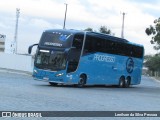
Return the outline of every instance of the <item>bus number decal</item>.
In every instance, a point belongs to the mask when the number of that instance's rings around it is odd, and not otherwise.
[[[115,57],[104,55],[95,54],[94,56],[94,60],[102,62],[115,62]]]

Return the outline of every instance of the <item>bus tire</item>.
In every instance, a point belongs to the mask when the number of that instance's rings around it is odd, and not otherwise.
[[[121,88],[124,88],[125,86],[125,78],[123,77],[122,76],[119,80],[119,86],[117,87]]]
[[[125,87],[128,88],[130,87],[131,80],[132,79],[128,76],[125,81]]]
[[[52,86],[57,86],[59,84],[54,82],[50,82],[48,83]]]
[[[86,82],[86,77],[87,79],[86,75],[81,75],[79,79],[78,86],[78,87],[83,88],[85,86]]]

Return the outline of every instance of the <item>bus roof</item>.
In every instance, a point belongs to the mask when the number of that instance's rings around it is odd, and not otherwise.
[[[128,40],[121,38],[120,38],[106,34],[94,32],[88,32],[87,31],[88,35],[96,36],[100,38],[103,38],[104,40],[104,38],[108,40],[116,41],[121,42],[128,42]]]
[[[117,37],[102,33],[94,32],[86,31],[71,29],[53,29],[49,30],[45,30],[44,32],[61,32],[73,34],[82,33],[86,32],[87,34],[88,35],[89,35],[101,38],[108,40],[120,42],[130,44],[137,46],[139,46],[143,47],[143,45],[138,44],[134,43],[122,38]]]
[[[84,31],[77,30],[71,29],[52,29],[50,30],[46,30],[43,32],[51,32],[49,33],[56,32],[63,32],[73,34],[80,33],[84,33]]]

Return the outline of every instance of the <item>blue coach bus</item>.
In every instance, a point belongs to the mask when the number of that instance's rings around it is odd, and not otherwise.
[[[131,85],[136,85],[141,83],[141,77],[143,61],[144,50],[143,46],[138,44],[132,43],[124,39],[104,34],[94,32],[90,32],[74,30],[67,30],[56,29],[52,30],[48,30],[44,31],[41,37],[39,44],[35,44],[29,47],[28,51],[30,55],[33,46],[38,45],[35,57],[33,75],[34,78],[38,80],[48,81],[51,85],[64,84],[71,84],[76,85],[80,87],[87,85],[116,85],[120,87],[128,87]]]

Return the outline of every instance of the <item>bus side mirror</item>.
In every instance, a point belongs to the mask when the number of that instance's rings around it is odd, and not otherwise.
[[[38,45],[39,44],[34,44],[30,46],[29,46],[28,50],[28,54],[31,54],[32,50],[33,47]]]
[[[29,46],[28,50],[28,54],[31,54],[32,48],[32,46]]]

